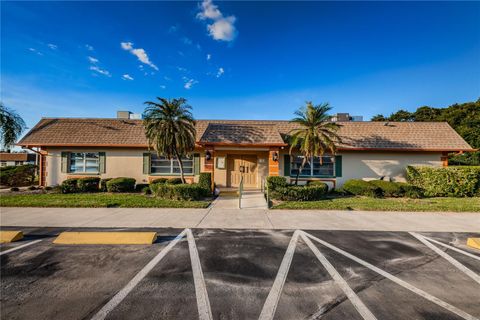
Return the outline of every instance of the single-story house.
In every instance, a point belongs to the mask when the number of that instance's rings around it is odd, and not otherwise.
[[[119,113],[120,118],[42,118],[17,145],[40,152],[40,185],[57,185],[67,178],[93,176],[104,178],[115,177],[134,177],[138,183],[147,183],[159,177],[179,177],[178,161],[158,156],[147,144],[142,120],[128,118],[128,113]],[[378,179],[382,177],[402,182],[407,165],[448,166],[447,154],[453,152],[466,152],[474,150],[445,122],[369,122],[339,121],[340,128],[338,132],[343,141],[336,155],[325,155],[321,164],[319,158],[310,159],[310,164],[301,171],[299,180],[303,183],[309,180],[323,180],[333,187],[341,186],[346,180],[354,178],[367,179]],[[252,120],[196,120],[197,138],[196,148],[190,157],[184,159],[185,176],[188,181],[197,181],[200,172],[212,172],[215,184],[220,187],[238,187],[242,176],[245,188],[260,188],[265,177],[281,175],[293,180],[297,174],[302,159],[299,155],[289,156],[288,135],[297,125],[288,121]]]
[[[36,164],[37,158],[37,154],[33,153],[21,152],[16,153],[4,152],[0,152],[0,165],[1,167],[10,166],[18,166],[28,164]]]

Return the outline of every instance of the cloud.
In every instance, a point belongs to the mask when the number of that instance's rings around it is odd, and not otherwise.
[[[211,54],[207,54],[206,57],[206,59],[207,61],[211,59]]]
[[[182,40],[183,43],[187,45],[192,45],[192,40],[187,37],[183,37]]]
[[[86,43],[85,48],[90,51],[94,51],[94,47],[88,44],[87,45]]]
[[[87,57],[90,63],[95,64],[99,62],[99,60],[93,57],[89,56]]]
[[[50,43],[46,45],[50,48],[50,49],[55,50],[59,47],[58,46]]]
[[[38,55],[43,56],[43,53],[40,52],[34,48],[28,48],[28,50],[32,52],[37,54]]]
[[[169,33],[174,33],[178,30],[178,26],[177,25],[173,25],[169,27],[168,32]]]
[[[204,0],[200,6],[201,12],[197,13],[197,18],[201,20],[210,20],[213,22],[207,25],[207,29],[211,37],[216,40],[223,41],[232,41],[236,36],[237,32],[234,24],[236,20],[236,16],[229,16],[225,17],[218,8],[218,6],[214,4],[212,0]]]
[[[192,88],[193,85],[198,83],[198,81],[193,79],[190,79],[186,77],[183,77],[184,83],[184,88],[188,90]]]
[[[153,63],[150,60],[147,54],[143,48],[134,48],[132,42],[122,42],[121,45],[122,49],[123,49],[130,52],[131,54],[135,55],[138,59],[140,61],[143,63],[148,65],[154,69],[158,71],[159,70],[157,66]]]
[[[111,75],[109,71],[104,69],[102,69],[99,67],[95,65],[91,65],[89,69],[98,73],[104,75],[108,77],[111,77]]]
[[[159,87],[162,89],[166,89],[166,85],[160,85]]]
[[[133,80],[135,79],[128,74],[124,74],[123,76],[122,74],[122,79],[125,80]]]
[[[225,72],[223,68],[221,67],[220,67],[217,72],[216,76],[217,78],[221,77],[224,73]]]

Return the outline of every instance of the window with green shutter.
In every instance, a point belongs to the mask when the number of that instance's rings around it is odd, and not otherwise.
[[[341,155],[337,155],[336,157],[335,155],[335,176],[338,177],[342,177],[342,157]]]

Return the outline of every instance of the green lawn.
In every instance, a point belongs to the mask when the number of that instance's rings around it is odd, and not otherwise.
[[[210,201],[183,201],[167,200],[150,197],[140,194],[121,194],[99,193],[84,194],[81,193],[77,194],[0,194],[0,207],[93,207],[109,207],[132,208],[205,208],[209,205]]]
[[[274,209],[310,209],[333,210],[357,210],[380,211],[434,211],[457,212],[480,212],[480,197],[466,198],[432,198],[420,199],[398,198],[377,198],[355,197],[341,197],[337,198],[331,198],[319,201],[303,202],[289,201],[280,203],[273,206]]]

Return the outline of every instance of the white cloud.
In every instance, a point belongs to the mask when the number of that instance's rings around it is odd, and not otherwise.
[[[206,56],[206,60],[210,60],[211,58],[211,54],[207,54]]]
[[[86,43],[85,48],[90,51],[94,51],[94,47],[88,44],[87,45]]]
[[[159,70],[157,66],[155,64],[151,62],[147,54],[143,48],[134,48],[132,42],[122,42],[121,45],[122,49],[127,50],[138,58],[138,60],[145,64],[149,65],[149,66],[158,71]]]
[[[166,85],[160,85],[161,90],[162,89],[166,89]]]
[[[55,50],[59,47],[58,46],[50,43],[46,45],[50,48],[50,49]]]
[[[216,76],[217,78],[221,77],[224,73],[225,72],[223,68],[221,67],[220,67],[217,72]]]
[[[93,57],[89,56],[87,57],[90,63],[95,64],[99,62],[99,60]]]
[[[182,40],[183,43],[187,45],[192,45],[192,40],[187,37],[183,37]]]
[[[201,12],[197,13],[197,18],[201,20],[210,20],[214,22],[207,25],[207,29],[211,37],[216,40],[227,41],[232,41],[235,37],[237,33],[234,24],[236,20],[235,16],[231,16],[225,17],[218,8],[218,6],[213,4],[212,0],[204,0],[200,6]]]
[[[34,48],[28,48],[28,50],[32,52],[37,54],[38,55],[43,56],[43,53],[40,52]]]
[[[178,26],[177,25],[173,25],[169,27],[168,32],[170,33],[174,33],[178,30]]]
[[[99,67],[95,65],[91,65],[93,66],[90,66],[90,70],[94,71],[100,74],[104,75],[108,77],[111,77],[111,75],[108,70],[102,69]]]
[[[122,74],[122,79],[125,80],[133,80],[135,79],[128,74],[124,74],[123,76]]]
[[[198,83],[198,81],[193,79],[188,79],[187,77],[183,77],[184,83],[185,81],[184,86],[184,88],[188,90],[192,88],[193,85]]]

